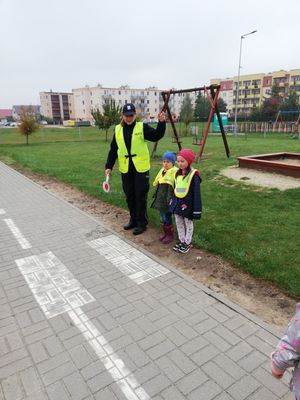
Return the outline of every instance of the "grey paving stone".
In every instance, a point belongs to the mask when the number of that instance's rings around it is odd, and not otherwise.
[[[204,382],[206,382],[208,378],[206,374],[204,373],[199,369],[197,369],[192,372],[179,380],[180,381],[176,382],[176,386],[185,396],[187,395],[204,384]]]
[[[47,388],[47,392],[50,399],[51,400],[70,400],[70,398],[67,391],[65,386],[64,386],[63,382],[59,381],[55,383],[48,386]]]
[[[255,350],[253,351],[242,359],[243,360],[238,361],[238,365],[240,366],[248,372],[251,372],[255,370],[261,365],[262,365],[265,360],[265,358],[262,354]]]
[[[95,400],[118,400],[117,396],[108,388],[106,388],[96,393],[95,396],[94,395]]]
[[[221,387],[224,389],[226,389],[230,386],[235,382],[235,379],[227,373],[227,365],[225,365],[221,368],[215,363],[211,361],[205,364],[201,367],[202,371]]]
[[[172,341],[175,345],[179,347],[185,343],[189,342],[188,341],[188,339],[179,332],[177,330],[174,326],[168,326],[162,330],[163,334]]]
[[[149,363],[150,361],[150,359],[146,352],[145,352],[135,343],[134,343],[130,345],[125,349],[128,355],[133,362],[133,363],[139,367],[141,367]]]
[[[185,374],[168,356],[164,356],[156,360],[156,363],[158,367],[167,377],[172,383],[177,382],[177,381],[185,376]]]
[[[220,352],[219,351],[216,347],[210,344],[211,345],[206,346],[197,352],[193,354],[192,354],[190,358],[199,366],[201,366],[207,362],[214,359]]]
[[[182,352],[178,349],[174,350],[168,354],[168,357],[175,363],[178,368],[182,370],[185,374],[188,374],[197,368],[196,364],[188,357]]]
[[[231,376],[236,380],[238,380],[242,378],[246,373],[244,369],[239,366],[239,365],[224,354],[219,354],[214,358],[214,362],[221,368],[225,370]]]
[[[189,400],[197,400],[201,399],[210,400],[215,398],[222,390],[215,382],[209,380],[204,383],[204,384],[200,386],[186,397]]]
[[[237,361],[241,359],[250,354],[253,350],[253,349],[249,344],[245,342],[242,342],[231,348],[226,352],[227,356],[233,360],[233,361]]]
[[[86,397],[90,395],[90,392],[86,384],[79,373],[78,372],[74,372],[74,373],[64,378],[63,380],[72,400],[82,400],[86,398]]]
[[[162,392],[162,396],[164,400],[185,400],[186,398],[180,393],[176,387],[172,386],[166,389]]]
[[[169,353],[174,349],[177,347],[168,339],[165,340],[157,345],[154,346],[146,351],[146,352],[151,359],[154,360],[163,356]]]
[[[20,376],[26,396],[28,396],[28,397],[34,393],[39,393],[42,389],[42,387],[41,382],[38,376],[38,374],[35,368],[31,367],[20,372]]]
[[[283,384],[282,380],[278,380],[273,377],[269,370],[268,372],[262,368],[257,368],[253,373],[253,377],[254,377],[267,389],[275,395],[281,397],[288,392],[287,386]]]
[[[160,369],[156,366],[152,364],[147,365],[140,368],[133,374],[128,375],[129,381],[132,377],[134,379],[135,377],[135,382],[136,384],[131,383],[132,388],[135,390],[139,385],[143,385],[146,382],[157,376],[161,373]]]
[[[70,349],[69,352],[72,359],[77,368],[80,370],[86,366],[90,364],[91,364],[92,360],[91,356],[83,345],[78,345],[80,346],[74,346],[76,347]]]
[[[28,349],[35,363],[38,363],[47,360],[49,357],[42,343],[40,342],[36,343],[35,343],[28,346]]]
[[[150,397],[153,397],[159,394],[165,389],[172,385],[169,379],[161,374],[147,381],[143,386],[143,388]],[[138,389],[136,391],[138,394]]]
[[[0,380],[6,378],[23,370],[32,366],[32,362],[30,358],[28,356],[24,358],[17,361],[14,361],[7,365],[0,368]]]
[[[238,381],[228,389],[227,390],[228,393],[236,400],[243,400],[258,390],[261,386],[261,385],[258,381],[251,377],[251,376],[247,375]]]

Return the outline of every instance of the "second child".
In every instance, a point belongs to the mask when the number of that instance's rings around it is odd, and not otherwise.
[[[279,342],[277,346],[275,351],[271,354],[272,364],[272,374],[276,379],[281,379],[288,368],[293,368],[293,372],[292,377],[290,384],[290,389],[294,391],[296,400],[300,400],[300,303],[298,303],[296,307],[296,313],[289,322],[286,332]]]
[[[176,225],[178,234],[179,241],[173,248],[173,250],[182,253],[188,253],[192,247],[192,240],[194,227],[193,222],[194,219],[200,219],[202,214],[202,206],[200,188],[201,179],[199,171],[193,168],[192,164],[195,158],[195,155],[193,151],[189,149],[182,149],[177,155],[177,163],[179,168],[175,175],[175,187],[174,194],[171,200],[169,209],[175,216]]]
[[[174,166],[176,159],[176,153],[168,151],[164,153],[162,158],[163,162],[163,166],[158,173],[152,185],[157,188],[154,194],[154,200],[151,206],[152,208],[157,209],[160,213],[160,217],[162,225],[163,233],[160,234],[160,240],[165,244],[170,243],[174,238],[174,228],[172,222],[172,213],[168,209],[170,200],[174,192],[175,174],[178,168]]]

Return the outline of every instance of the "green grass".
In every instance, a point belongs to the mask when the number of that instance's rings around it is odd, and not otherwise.
[[[201,171],[202,178],[203,218],[195,223],[194,244],[221,256],[257,278],[270,281],[293,296],[300,297],[300,237],[299,233],[300,219],[300,189],[291,189],[283,192],[276,189],[258,189],[217,175],[221,169],[237,164],[237,157],[242,155],[257,154],[285,151],[300,152],[300,141],[287,136],[271,134],[266,137],[250,134],[246,136],[229,136],[228,140],[232,158],[227,160],[222,140],[219,136],[209,136],[206,143],[204,158],[198,166]],[[102,182],[104,178],[104,166],[111,138],[105,143],[105,134],[94,128],[68,129],[54,129],[44,128],[43,133],[39,132],[29,138],[30,145],[26,146],[24,138],[13,129],[0,129],[0,158],[8,163],[17,163],[30,168],[36,172],[52,176],[100,199],[122,207],[126,208],[119,173],[115,167],[110,181],[111,189],[109,194],[102,192]],[[172,143],[170,128],[167,136],[159,142],[156,158],[152,161],[151,176],[152,181],[161,165],[161,156],[165,150],[177,150],[176,144]],[[149,209],[150,222],[154,225],[159,225],[159,216],[155,210]],[[191,147],[196,151],[199,146],[193,146],[191,137],[183,138],[183,147]],[[151,202],[153,189],[150,190],[149,203]],[[149,149],[154,146],[150,142]]]

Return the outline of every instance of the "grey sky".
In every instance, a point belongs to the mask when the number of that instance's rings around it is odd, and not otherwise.
[[[300,13],[300,0],[287,0],[283,3],[270,0],[123,0],[0,0],[0,21],[1,53],[0,76],[0,108],[9,108],[15,104],[38,104],[40,90],[66,91],[87,85],[94,86],[100,83],[104,86],[117,87],[125,83],[134,88],[142,88],[154,85],[166,89],[171,87],[182,88],[196,87],[208,83],[210,78],[237,76],[240,39],[241,35],[257,28],[257,33],[244,39],[243,46],[241,74],[300,68],[299,44],[300,28],[298,21]]]

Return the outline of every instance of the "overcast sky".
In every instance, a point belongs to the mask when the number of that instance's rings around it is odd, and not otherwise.
[[[153,85],[162,89],[198,87],[208,83],[211,78],[223,78],[237,76],[238,70],[240,36],[256,29],[259,31],[243,40],[242,63],[241,74],[286,70],[300,68],[299,40],[300,34],[300,0],[286,0],[282,3],[273,0],[86,0],[0,0],[0,35],[1,39],[0,88],[0,108],[9,108],[18,104],[39,104],[39,91],[67,91],[87,85],[95,86],[99,83],[107,87],[117,87],[126,83],[133,88],[145,88]]]

